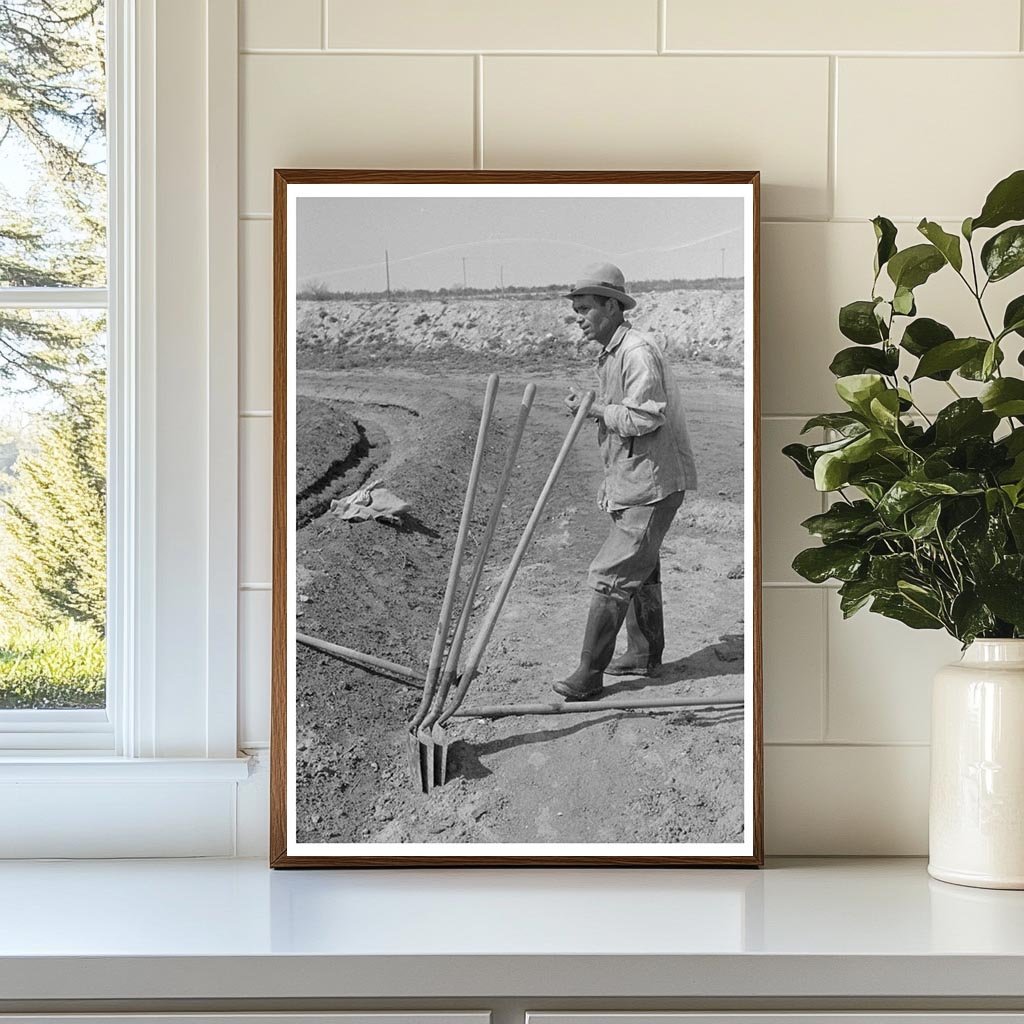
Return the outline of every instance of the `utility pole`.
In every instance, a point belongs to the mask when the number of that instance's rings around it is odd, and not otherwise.
[[[386,248],[385,251],[386,283],[387,298],[389,302],[391,299],[390,277],[389,262],[389,256],[388,251]]]
[[[462,256],[463,278],[464,289],[466,289],[467,285],[466,262],[467,258]]]

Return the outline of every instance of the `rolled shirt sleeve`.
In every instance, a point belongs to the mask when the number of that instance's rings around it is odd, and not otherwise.
[[[620,403],[605,405],[604,422],[607,428],[623,437],[644,435],[655,431],[666,422],[667,396],[660,367],[655,356],[645,348],[639,348],[625,353],[622,366],[623,382],[623,395]]]

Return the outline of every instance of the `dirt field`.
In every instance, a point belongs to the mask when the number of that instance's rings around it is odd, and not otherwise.
[[[298,833],[299,842],[737,842],[742,840],[743,715],[733,709],[452,720],[451,781],[428,797],[416,792],[407,767],[405,724],[419,703],[417,691],[300,646],[297,653]],[[422,669],[427,663],[450,561],[475,439],[486,373],[435,361],[414,368],[303,369],[299,371],[298,631]],[[743,682],[742,383],[737,370],[692,360],[679,367],[702,486],[688,497],[663,548],[667,648],[661,677],[617,679],[605,692],[649,696],[735,694]],[[587,427],[565,466],[466,704],[559,700],[549,686],[575,667],[589,598],[585,570],[606,532],[607,517],[594,504],[600,473],[595,428]],[[488,605],[570,422],[561,404],[568,384],[590,384],[590,361],[528,373],[504,372],[472,540],[481,534],[525,383],[535,381],[538,392],[481,592],[475,622]],[[328,510],[331,498],[347,494],[373,476],[413,506],[404,526],[346,523]]]

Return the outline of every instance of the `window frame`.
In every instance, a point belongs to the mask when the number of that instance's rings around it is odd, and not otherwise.
[[[118,514],[135,483],[122,472],[123,448],[129,436],[130,409],[114,401],[115,394],[125,399],[125,365],[130,355],[128,318],[122,319],[126,289],[122,277],[134,263],[129,255],[135,227],[128,197],[135,170],[130,134],[134,116],[134,47],[131,36],[134,8],[133,0],[105,0],[107,135],[107,186],[106,285],[102,287],[54,287],[0,288],[0,309],[105,311],[107,318],[107,592],[105,708],[99,709],[0,709],[0,755],[10,751],[115,753],[120,745],[114,725],[126,668],[119,648],[124,646],[124,595],[113,581],[125,578],[124,517]]]
[[[10,827],[0,837],[0,856],[157,856],[179,852],[185,836],[197,855],[231,855],[234,849],[237,784],[249,776],[249,762],[237,751],[238,541],[238,0],[107,0],[109,221],[108,230],[108,697],[105,723],[93,711],[29,712],[0,724],[0,814]]]

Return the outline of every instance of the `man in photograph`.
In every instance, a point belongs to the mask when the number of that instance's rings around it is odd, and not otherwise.
[[[663,352],[650,336],[635,331],[623,315],[637,304],[627,292],[622,270],[610,263],[588,267],[568,294],[585,339],[600,344],[597,397],[588,414],[598,422],[598,440],[605,470],[597,501],[612,517],[608,535],[589,568],[588,583],[593,590],[578,669],[552,688],[568,701],[591,700],[602,696],[604,673],[656,675],[660,667],[664,648],[664,626],[660,572],[660,548],[686,491],[696,487],[696,472],[678,388]],[[627,652],[613,660],[616,637],[625,620],[627,632]],[[564,403],[575,414],[582,396],[571,390]]]

